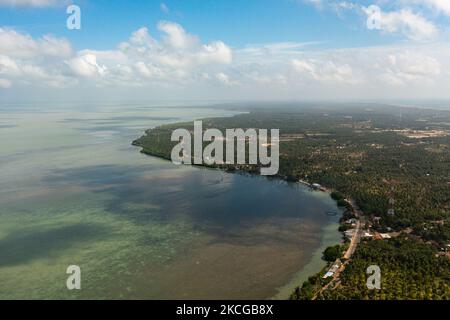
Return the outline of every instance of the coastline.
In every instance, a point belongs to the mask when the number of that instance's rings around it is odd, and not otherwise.
[[[329,264],[321,258],[326,248],[335,245],[342,244],[342,240],[344,236],[344,232],[339,231],[340,222],[336,223],[331,223],[324,228],[325,232],[324,232],[320,246],[312,253],[308,262],[305,266],[295,274],[289,282],[282,286],[274,289],[279,292],[268,299],[273,300],[288,300],[295,290],[301,287],[308,278],[324,270]],[[325,194],[337,203],[338,201],[332,198],[331,194],[334,190],[321,186],[317,187],[315,184],[303,180],[293,181],[289,181],[289,177],[278,174],[272,178],[291,183],[298,183],[308,188],[312,191],[320,192]],[[231,171],[223,167],[203,164],[193,164],[190,166],[212,169],[218,169],[230,173],[236,174],[243,173],[251,175],[256,175],[256,172],[234,167]],[[147,151],[135,140],[131,145],[142,148],[141,149],[140,153],[169,161],[172,160],[165,155]],[[327,232],[335,232],[336,237],[327,238]],[[347,201],[352,208],[352,212],[354,210],[352,198]],[[343,212],[340,212],[340,219],[342,216]]]
[[[296,273],[288,283],[281,287],[277,288],[278,293],[269,299],[274,300],[287,300],[297,288],[303,284],[309,277],[319,272],[327,266],[327,262],[322,259],[323,253],[327,247],[335,245],[342,239],[342,233],[338,232],[339,223],[330,223],[325,227],[320,246],[312,253],[308,263],[300,270]]]

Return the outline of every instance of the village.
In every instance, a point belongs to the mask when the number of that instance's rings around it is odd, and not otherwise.
[[[340,284],[340,276],[350,262],[353,255],[358,245],[362,241],[381,241],[396,238],[402,235],[408,235],[408,237],[413,237],[417,240],[424,241],[418,237],[412,235],[413,229],[409,228],[399,231],[395,231],[391,228],[387,227],[387,232],[380,232],[378,231],[382,217],[372,215],[368,217],[363,213],[357,205],[354,200],[345,198],[337,199],[332,191],[325,187],[317,183],[309,183],[303,180],[299,180],[299,183],[303,184],[316,191],[331,193],[332,197],[341,204],[345,202],[347,210],[342,219],[341,217],[339,230],[343,233],[345,251],[342,256],[338,258],[332,263],[322,276],[326,284],[313,296],[313,300],[317,299],[321,293],[328,289],[336,289]],[[450,243],[443,247],[438,247],[439,251],[438,256],[447,256],[450,260]],[[394,205],[395,201],[390,199],[387,215],[395,215]],[[427,240],[427,243],[436,247],[437,244]],[[444,223],[441,221],[436,221],[437,224]]]

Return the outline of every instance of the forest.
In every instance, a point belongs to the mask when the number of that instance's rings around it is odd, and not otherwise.
[[[373,241],[361,243],[348,266],[341,275],[341,284],[333,290],[327,290],[316,299],[346,300],[350,299],[363,300],[405,300],[409,299],[418,300],[450,300],[450,291],[449,280],[450,260],[436,256],[437,251],[431,246],[411,240],[398,238],[385,241]],[[322,279],[323,272],[311,277],[303,284],[302,288],[295,291],[290,298],[296,300],[310,300],[315,291],[322,286],[326,281]],[[366,285],[367,276],[366,271],[369,265],[378,265],[381,270],[381,290],[369,290]]]

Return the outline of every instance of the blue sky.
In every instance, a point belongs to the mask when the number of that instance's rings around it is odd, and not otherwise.
[[[23,92],[48,96],[73,94],[90,96],[101,91],[106,95],[126,95],[142,97],[151,97],[234,98],[294,99],[319,97],[340,98],[365,98],[408,97],[413,93],[421,97],[430,97],[450,91],[444,85],[450,78],[448,74],[450,0],[367,0],[355,1],[333,0],[168,0],[164,1],[142,0],[0,0],[0,92],[3,97],[13,97]],[[73,3],[81,8],[81,30],[67,30],[66,25],[66,7]],[[376,29],[367,28],[367,22],[372,16],[369,5],[376,5],[379,11]]]
[[[170,0],[166,1],[138,0],[129,1],[119,0],[85,0],[83,1],[72,1],[82,9],[82,30],[75,32],[66,29],[65,25],[67,16],[64,5],[39,8],[5,6],[0,9],[0,23],[4,26],[10,26],[26,32],[36,37],[48,33],[70,39],[77,48],[109,49],[128,37],[131,32],[142,26],[152,28],[161,20],[170,20],[178,23],[194,34],[200,35],[204,41],[223,40],[235,48],[255,43],[282,42],[299,42],[320,41],[329,47],[362,46],[392,41],[392,38],[381,37],[361,26],[364,22],[364,17],[352,17],[352,19],[345,19],[328,10],[319,10],[314,6],[294,0],[228,0],[224,1],[210,0]],[[162,2],[170,12],[161,11]]]

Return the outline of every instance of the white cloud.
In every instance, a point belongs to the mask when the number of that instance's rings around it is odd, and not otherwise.
[[[321,8],[323,5],[323,1],[321,0],[301,0],[302,2],[314,5],[315,6],[318,8]]]
[[[146,95],[153,89],[158,96],[163,92],[188,92],[238,98],[247,97],[257,99],[265,97],[303,98],[326,97],[391,97],[396,95],[429,94],[450,92],[450,43],[430,43],[414,44],[409,42],[402,45],[359,48],[319,50],[314,43],[303,43],[287,42],[250,45],[234,51],[220,40],[203,44],[198,37],[190,34],[179,25],[169,22],[162,22],[159,26],[160,37],[153,37],[147,28],[141,28],[132,33],[129,38],[112,50],[95,50],[87,49],[76,52],[67,40],[48,36],[38,38],[10,29],[0,28],[0,86],[3,92],[8,90],[59,87],[73,87],[75,92],[82,92],[87,88],[100,88],[115,94],[120,88],[141,88]]]
[[[331,83],[336,85],[343,84],[358,84],[361,80],[354,76],[352,67],[347,63],[339,64],[331,60],[327,61],[310,59],[306,60],[300,60],[294,59],[292,62],[293,67],[300,75],[305,76],[306,79],[310,80],[314,80],[323,83]]]
[[[4,79],[0,79],[0,88],[6,89],[4,88],[10,88],[11,86],[11,82],[8,80]]]
[[[377,23],[379,23],[379,29],[388,33],[396,33],[400,32],[412,40],[420,41],[434,39],[438,34],[438,30],[436,26],[421,15],[413,12],[411,9],[407,8],[399,11],[385,12],[381,11]],[[369,16],[373,13],[367,8],[363,8],[367,15]]]
[[[188,34],[180,25],[170,22],[162,22],[158,24],[158,29],[162,34],[162,41],[156,41],[149,33],[148,28],[142,28],[133,33],[129,40],[119,45],[119,51],[123,53],[130,61],[142,62],[135,66],[140,74],[148,77],[151,69],[151,73],[160,78],[173,76],[177,80],[184,78],[191,74],[204,72],[203,68],[211,67],[230,64],[233,59],[233,54],[231,48],[221,41],[215,41],[208,44],[202,44],[198,37]]]
[[[170,10],[168,6],[164,3],[161,3],[160,6],[161,11],[167,14],[168,12],[169,14]]]
[[[384,71],[380,74],[379,78],[383,81],[384,80],[393,85],[405,86],[412,83],[433,84],[435,83],[442,71],[441,63],[437,61],[437,59],[429,55],[423,53],[406,50],[407,51],[389,54],[386,59]]]
[[[0,55],[0,74],[6,76],[15,76],[20,75],[21,71],[18,65],[14,60],[9,57],[4,55]]]
[[[303,74],[308,74],[312,76],[313,78],[317,78],[316,73],[316,66],[311,62],[309,62],[305,60],[300,60],[294,59],[292,62],[294,68],[298,73]]]
[[[157,76],[161,74],[159,69],[158,68],[151,65],[145,63],[141,61],[140,61],[135,64],[135,68],[140,75],[146,78],[151,78]]]
[[[335,7],[339,8],[340,9],[346,9],[348,10],[355,9],[359,8],[359,5],[355,3],[346,1],[341,1],[337,3],[335,3]]]
[[[64,39],[58,39],[50,35],[45,35],[35,41],[30,35],[23,34],[11,29],[1,28],[0,26],[0,54],[4,54],[16,58],[26,58],[47,57],[53,58],[60,57],[67,57],[73,54],[73,51],[70,43]]]
[[[158,24],[158,29],[164,33],[163,40],[165,43],[167,45],[177,49],[188,49],[193,47],[197,45],[199,41],[197,37],[189,34],[178,24],[170,22],[163,21]]]
[[[154,82],[175,84],[188,83],[197,79],[201,73],[208,72],[216,73],[221,72],[220,67],[231,64],[233,60],[233,54],[231,48],[221,41],[202,44],[199,38],[186,32],[180,25],[165,21],[158,24],[158,29],[161,33],[161,41],[155,40],[150,34],[148,29],[144,27],[133,32],[128,40],[119,44],[115,50],[82,50],[76,53],[67,40],[47,35],[36,39],[27,34],[21,33],[11,29],[0,28],[0,79],[8,76],[9,86],[29,84],[30,79],[41,79],[37,85],[53,85],[58,82],[62,84],[77,84],[81,78],[85,84],[86,79],[96,86],[140,86]]]
[[[71,44],[65,39],[61,39],[48,35],[35,39],[26,34],[20,33],[14,30],[0,27],[0,78],[7,81],[7,87],[12,87],[16,84],[25,85],[36,85],[58,87],[78,82],[67,74],[63,60],[72,57],[74,54]]]
[[[85,77],[91,77],[100,76],[104,74],[106,70],[106,66],[99,66],[97,62],[97,58],[95,54],[90,53],[86,53],[72,59],[67,62],[73,72],[78,75]]]
[[[215,76],[218,81],[223,84],[228,86],[231,85],[237,85],[238,83],[230,78],[230,76],[222,72],[220,72],[215,75]]]
[[[367,23],[367,18],[370,18],[372,13],[370,9],[374,5],[380,8],[380,19],[378,19],[379,29],[385,33],[396,34],[401,34],[411,40],[420,41],[435,39],[440,34],[439,29],[441,27],[430,12],[430,10],[450,15],[450,0],[398,0],[388,1],[384,0],[364,1],[366,2],[358,1],[322,0],[303,0],[303,2],[310,3],[320,9],[327,8],[332,10],[341,17],[343,12],[366,13],[365,21],[361,21],[361,27],[366,27]],[[363,3],[370,5],[367,8]]]
[[[409,2],[409,6],[412,3],[420,4],[429,8],[439,13],[442,13],[446,15],[450,15],[450,1],[448,0],[410,0],[406,1],[404,0],[402,1],[406,6]]]
[[[203,45],[202,48],[198,54],[198,58],[201,63],[208,63],[229,64],[232,62],[233,57],[232,50],[225,44],[221,41],[217,41],[210,44]]]

